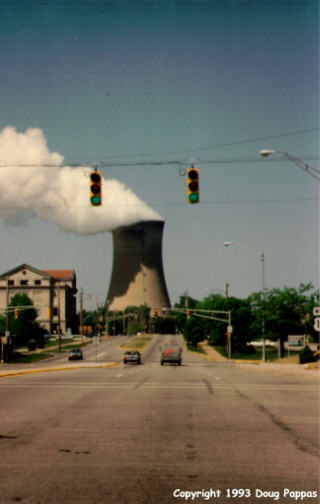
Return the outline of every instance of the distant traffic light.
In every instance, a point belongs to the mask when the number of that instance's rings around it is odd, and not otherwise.
[[[154,311],[154,317],[158,317],[158,311],[156,308]]]
[[[17,319],[19,318],[19,312],[18,308],[14,308],[14,318]]]
[[[102,202],[102,177],[101,172],[95,171],[94,171],[90,173],[90,202],[92,206],[100,206]]]
[[[186,170],[187,176],[187,202],[191,204],[198,203],[199,203],[199,170],[193,167]]]

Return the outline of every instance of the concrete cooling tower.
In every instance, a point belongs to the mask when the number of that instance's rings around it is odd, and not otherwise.
[[[162,257],[162,238],[164,225],[164,221],[142,221],[133,225],[121,227],[113,231],[113,266],[108,295],[109,310],[122,310],[129,306],[135,306],[146,305],[152,309],[171,306],[164,276]]]

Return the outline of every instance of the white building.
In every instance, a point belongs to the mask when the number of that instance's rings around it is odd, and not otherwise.
[[[59,325],[62,333],[66,332],[69,328],[72,332],[77,332],[76,301],[76,276],[74,270],[40,270],[26,264],[23,264],[15,268],[0,275],[0,313],[3,313],[13,296],[18,293],[25,293],[33,302],[34,306],[38,312],[37,322],[49,332],[57,333]]]

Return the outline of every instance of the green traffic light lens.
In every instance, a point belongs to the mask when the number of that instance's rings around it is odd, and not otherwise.
[[[196,193],[191,193],[189,196],[189,202],[192,203],[197,203],[199,198],[198,194]]]
[[[96,196],[93,196],[91,197],[91,201],[92,205],[96,206],[101,204],[101,199],[100,197],[95,195]]]

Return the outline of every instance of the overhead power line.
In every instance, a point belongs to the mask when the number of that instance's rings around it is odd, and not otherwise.
[[[164,155],[179,154],[190,153],[207,150],[211,150],[219,148],[228,147],[249,143],[260,141],[270,140],[284,137],[308,133],[312,132],[319,131],[320,127],[318,127],[286,133],[280,133],[280,134],[262,137],[258,137],[250,139],[231,142],[216,144],[210,146],[200,147],[175,151],[170,151],[154,152],[137,154],[115,155],[111,156],[105,155],[99,156],[100,159],[104,159],[106,158],[111,159],[116,158],[137,157],[141,157],[157,155]]]
[[[174,160],[152,161],[154,160],[128,162],[130,161],[123,161],[115,162],[117,161],[84,162],[79,160],[77,163],[69,163],[67,162],[63,165],[51,163],[43,163],[39,162],[31,163],[22,163],[17,160],[6,164],[5,161],[0,161],[0,168],[11,167],[23,167],[27,168],[34,167],[44,167],[49,168],[51,167],[62,168],[66,166],[73,167],[81,167],[85,168],[95,166],[100,168],[115,167],[162,166],[168,166],[172,165],[181,166],[190,166],[190,161]],[[258,158],[216,159],[198,159],[195,164],[199,165],[218,164],[240,164],[257,163],[259,164],[268,162],[271,163],[281,163],[288,161],[284,158],[277,159],[273,158],[264,159]],[[313,155],[301,155],[301,157],[306,160],[318,160],[318,157]]]
[[[218,148],[229,147],[251,143],[259,141],[264,141],[301,134],[319,131],[319,127],[307,129],[263,137],[258,137],[250,139],[224,143],[215,145],[177,151],[166,151],[149,153],[120,155],[106,156],[95,156],[94,160],[64,160],[62,165],[46,161],[40,162],[23,162],[19,160],[7,162],[3,159],[0,159],[0,167],[11,167],[15,166],[24,167],[58,167],[69,166],[73,167],[86,166],[92,166],[96,165],[100,167],[106,167],[153,166],[176,165],[186,166],[190,164],[190,160],[171,159],[162,161],[149,160],[141,161],[125,161],[113,162],[112,159],[120,159],[164,155],[193,153],[203,151],[213,150]],[[261,162],[261,159],[209,159],[203,160],[199,159],[195,160],[200,164],[237,163]],[[307,160],[316,159],[315,156],[300,156]],[[98,158],[101,161],[96,161]]]
[[[297,198],[259,199],[233,200],[225,200],[203,201],[199,203],[199,206],[217,205],[226,204],[259,204],[272,203],[295,202],[310,202],[317,201],[317,198],[301,198],[297,197]],[[9,206],[4,206],[0,205],[0,210],[20,210],[27,211],[25,210],[47,209],[68,208],[93,208],[88,204],[84,205],[33,205],[29,207]],[[104,204],[103,207],[118,208],[126,208],[130,207],[135,208],[140,207],[145,207],[145,204],[141,203],[142,204]],[[152,206],[186,206],[186,203],[181,201],[175,202],[168,202],[154,201]]]

